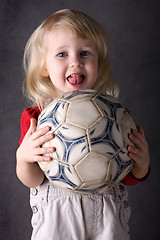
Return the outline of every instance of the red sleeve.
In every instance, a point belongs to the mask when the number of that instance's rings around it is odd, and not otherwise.
[[[19,146],[23,140],[24,137],[28,130],[30,126],[30,122],[31,118],[35,118],[37,120],[40,113],[40,111],[38,107],[37,106],[33,108],[31,107],[30,107],[24,110],[21,116],[21,122],[20,120],[21,130],[21,136],[19,140]]]
[[[131,172],[129,172],[129,173],[122,181],[123,184],[128,185],[133,185],[143,182],[147,179],[150,174],[150,167],[146,175],[146,177],[145,175],[142,179],[138,179],[133,176]]]

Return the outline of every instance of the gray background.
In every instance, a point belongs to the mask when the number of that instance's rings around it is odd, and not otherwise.
[[[23,98],[21,87],[23,78],[22,59],[25,44],[30,35],[43,19],[53,12],[63,8],[72,8],[80,10],[87,13],[96,19],[105,26],[112,40],[111,62],[113,72],[120,83],[121,89],[121,99],[125,106],[129,108],[136,123],[141,124],[143,127],[150,146],[151,164],[151,171],[150,178],[144,183],[134,186],[128,187],[132,214],[130,225],[132,240],[155,240],[159,239],[159,231],[160,195],[159,187],[160,177],[159,171],[160,167],[159,125],[160,75],[160,22],[159,18],[160,10],[160,0],[150,0],[83,0],[79,1],[59,0],[7,0],[0,0],[0,103],[0,117],[1,121],[0,128],[1,138],[0,151],[1,155],[0,160],[0,174],[1,182],[0,205],[0,239],[4,240],[29,240],[31,232],[30,220],[31,214],[29,203],[29,190],[17,178],[15,172],[16,161],[15,154],[20,134],[19,122],[21,113],[28,105],[27,101]]]

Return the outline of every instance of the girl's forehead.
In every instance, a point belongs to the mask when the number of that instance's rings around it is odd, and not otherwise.
[[[68,35],[73,37],[76,38],[83,38],[85,37],[81,37],[83,36],[75,30],[71,28],[64,26],[56,26],[51,29],[50,30],[48,33],[48,36],[53,38],[60,37],[64,35]]]
[[[46,37],[47,43],[52,42],[57,43],[66,42],[70,40],[80,41],[80,42],[85,44],[86,45],[95,45],[93,41],[89,38],[81,36],[81,35],[72,29],[65,27],[53,27],[46,35]]]

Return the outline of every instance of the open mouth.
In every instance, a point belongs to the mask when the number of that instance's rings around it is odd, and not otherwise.
[[[73,85],[77,85],[82,83],[84,81],[85,77],[83,74],[75,73],[72,74],[67,77],[67,81],[71,84]]]

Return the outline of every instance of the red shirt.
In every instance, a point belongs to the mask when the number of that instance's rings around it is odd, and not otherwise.
[[[33,108],[31,107],[30,107],[24,110],[21,117],[21,123],[20,121],[21,127],[21,136],[19,142],[20,145],[22,141],[30,126],[30,122],[31,118],[35,118],[37,120],[40,113],[40,111],[38,107],[37,106]],[[136,179],[131,173],[131,172],[121,181],[126,185],[134,185],[138,183],[142,182],[146,180],[149,174],[149,170],[147,174],[144,178],[140,179]]]

